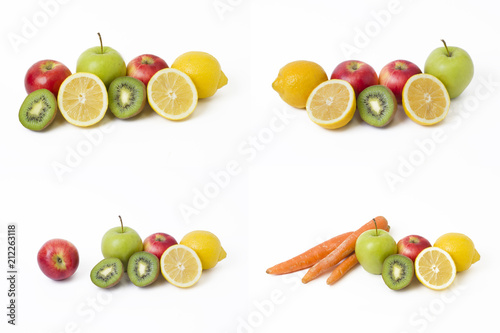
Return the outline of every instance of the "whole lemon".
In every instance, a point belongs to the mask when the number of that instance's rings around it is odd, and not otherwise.
[[[454,261],[458,272],[464,271],[468,269],[473,263],[477,262],[480,258],[479,254],[475,248],[474,244],[471,239],[467,236],[463,234],[459,233],[447,233],[438,238],[435,243],[434,246],[442,249],[449,253]]]
[[[171,67],[177,69],[186,74],[191,78],[197,90],[199,98],[206,98],[214,95],[218,89],[227,84],[228,80],[225,74],[222,72],[221,67],[217,59],[206,52],[192,51],[180,55],[173,63]]]
[[[289,63],[280,69],[277,77],[272,85],[273,88],[287,104],[297,108],[305,108],[309,96],[313,90],[315,88],[321,83],[328,80],[327,74],[321,66],[316,63],[309,61],[300,60]]]
[[[226,252],[222,247],[220,241],[217,236],[212,233],[208,231],[196,230],[198,231],[193,231],[185,235],[180,242],[180,244],[184,245],[194,250],[199,257],[201,261],[203,270],[209,269],[214,267],[220,261],[226,257]]]

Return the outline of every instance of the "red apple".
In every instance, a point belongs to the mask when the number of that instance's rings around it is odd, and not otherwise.
[[[378,78],[377,74],[373,68],[369,65],[363,62],[355,60],[349,60],[341,63],[335,68],[331,76],[331,79],[340,79],[349,82],[352,86],[355,92],[356,96],[367,87],[378,84]]]
[[[402,91],[404,86],[409,78],[414,75],[422,73],[418,66],[411,62],[404,60],[395,60],[384,66],[381,71],[379,77],[379,83],[389,88],[393,92],[397,99],[398,103],[401,103],[402,97]]]
[[[39,89],[46,89],[52,92],[56,97],[58,94],[59,88],[61,84],[72,72],[63,64],[54,60],[42,60],[32,65],[28,70],[25,76],[25,88],[28,94]]]
[[[61,239],[53,239],[46,242],[41,248],[38,253],[37,259],[39,267],[46,276],[54,280],[63,280],[68,278],[74,274],[79,265],[79,255],[75,246],[69,241]]]
[[[431,246],[430,242],[425,238],[421,236],[415,235],[411,235],[403,238],[397,243],[398,254],[401,254],[409,258],[414,261],[420,252],[426,248]]]
[[[164,251],[173,245],[177,244],[177,241],[171,236],[167,234],[163,233],[155,233],[145,238],[143,247],[145,251],[155,255],[160,259]]]
[[[168,68],[167,63],[162,59],[154,55],[149,54],[145,54],[137,57],[133,59],[129,62],[127,66],[126,75],[133,77],[143,82],[147,86],[149,81],[154,74],[161,69]]]

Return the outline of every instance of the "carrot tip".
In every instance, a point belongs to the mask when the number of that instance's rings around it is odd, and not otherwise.
[[[338,281],[335,279],[333,280],[327,279],[326,283],[328,284],[326,285],[332,285],[336,283]]]

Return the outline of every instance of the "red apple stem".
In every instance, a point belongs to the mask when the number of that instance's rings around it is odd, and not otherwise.
[[[377,237],[378,235],[378,229],[375,217],[373,220],[375,225],[376,235]]]
[[[441,40],[443,43],[448,54],[448,57],[451,57],[451,55],[447,46],[446,41],[445,43],[444,39],[441,39]]]
[[[100,41],[101,50],[101,54],[105,53],[103,51],[103,45],[101,36],[99,32],[97,33]]]
[[[124,232],[123,228],[123,224],[121,216],[119,214],[119,217],[121,225],[122,233]]]

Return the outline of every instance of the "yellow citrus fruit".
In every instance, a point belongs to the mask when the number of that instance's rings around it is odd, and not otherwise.
[[[436,247],[428,247],[419,253],[415,260],[415,272],[419,281],[427,287],[434,290],[443,290],[450,286],[453,282],[456,276],[456,266],[451,256],[445,251]]]
[[[187,246],[195,251],[199,257],[201,261],[203,269],[208,269],[212,268],[220,261],[226,257],[226,252],[222,247],[220,241],[217,236],[212,233],[207,231],[197,230],[198,231],[193,231],[185,235],[180,242],[180,244]]]
[[[308,98],[312,91],[321,83],[328,80],[326,73],[322,67],[316,63],[309,61],[305,61],[301,60],[292,62],[281,68],[276,79],[275,80],[272,85],[273,88],[287,104],[297,108],[305,108],[307,103]]]
[[[95,74],[80,72],[71,75],[64,80],[60,87],[57,98],[59,110],[65,119],[70,123],[77,126],[84,127],[90,126],[99,122],[105,115],[108,105],[108,97],[106,88],[103,82]]]
[[[162,274],[168,282],[178,287],[185,288],[190,287],[198,282],[202,273],[202,267],[200,259],[192,249],[183,245],[177,244],[169,247],[162,255],[160,261],[160,266]]]
[[[317,124],[325,128],[332,129],[343,127],[353,118],[356,108],[356,102],[355,93],[352,86],[346,81],[342,80],[332,79],[324,82],[318,85],[311,93],[307,101],[306,107],[309,118]]]
[[[474,244],[471,239],[467,236],[463,234],[459,233],[447,233],[438,238],[435,243],[434,246],[442,249],[449,253],[453,259],[455,263],[458,272],[464,271],[470,268],[471,265],[476,262],[480,259],[480,255],[475,248]]]
[[[180,120],[189,116],[195,109],[198,100],[196,88],[189,76],[178,70],[170,68],[165,68],[155,73],[148,83],[147,90],[148,101],[152,109],[161,116],[170,120]]]
[[[173,63],[171,67],[179,70],[188,75],[194,83],[198,92],[198,98],[206,98],[214,95],[216,91],[227,84],[228,80],[225,74],[222,72],[221,67],[217,59],[206,52],[192,51],[180,55]]]
[[[402,96],[402,104],[405,111],[409,118],[422,125],[433,125],[443,120],[446,116],[450,107],[450,98],[447,89],[441,81],[435,77],[429,74],[417,74],[409,78],[403,89]]]

